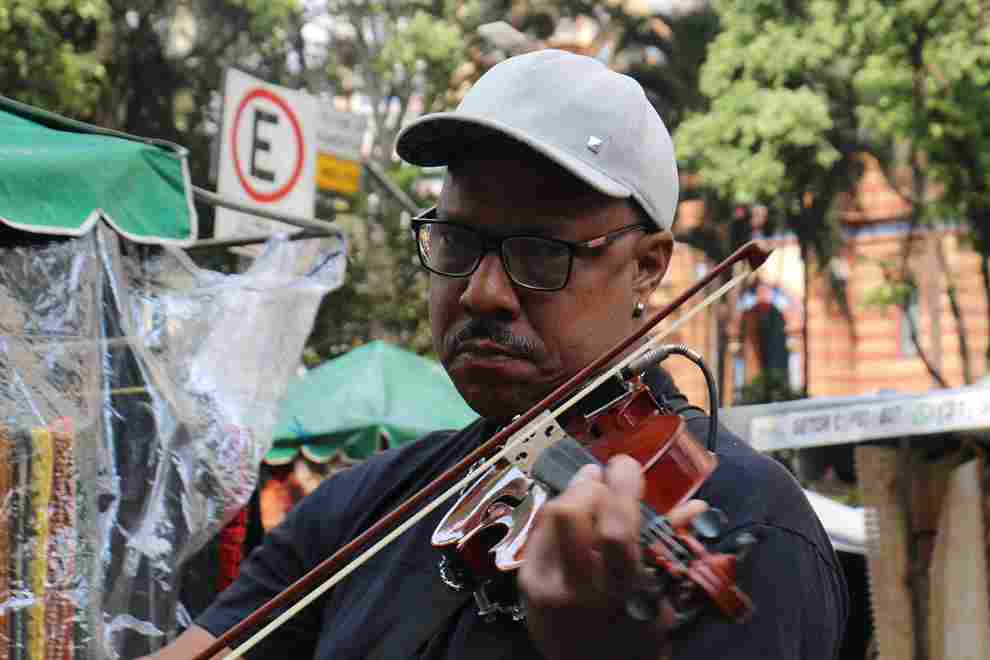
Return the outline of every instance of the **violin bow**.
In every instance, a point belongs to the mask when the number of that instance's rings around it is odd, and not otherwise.
[[[589,392],[630,363],[656,346],[666,336],[677,329],[741,282],[765,262],[771,252],[759,242],[750,240],[647,320],[640,328],[579,371],[530,409],[518,416],[508,425],[349,542],[215,640],[212,644],[195,656],[192,660],[208,660],[228,647],[233,640],[256,628],[276,610],[293,604],[225,656],[224,660],[238,659],[296,614],[355,570],[432,511],[452,497],[534,432],[567,410]],[[696,306],[606,370],[607,366],[703,289],[742,261],[749,267],[730,279]],[[443,488],[448,488],[428,503],[422,504]],[[483,461],[477,470],[470,469]],[[555,409],[550,408],[567,399]]]

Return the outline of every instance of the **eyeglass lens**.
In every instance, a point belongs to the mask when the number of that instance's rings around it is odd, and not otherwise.
[[[463,276],[473,271],[482,249],[481,237],[476,233],[461,227],[439,223],[426,223],[419,229],[419,242],[421,253],[429,268],[442,274],[454,276]]]
[[[508,272],[519,284],[540,288],[561,288],[567,280],[571,256],[568,248],[560,244],[534,237],[514,237],[504,241],[502,249]]]
[[[566,282],[570,266],[571,253],[566,245],[536,237],[511,237],[502,241],[502,257],[510,277],[520,285],[541,289],[553,289],[562,287]],[[419,241],[421,253],[428,268],[441,274],[453,276],[466,276],[473,271],[482,257],[483,241],[479,234],[463,227],[444,223],[424,223],[419,229]]]

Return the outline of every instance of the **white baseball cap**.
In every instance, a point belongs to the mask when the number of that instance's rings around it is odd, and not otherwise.
[[[407,125],[398,136],[396,148],[400,158],[420,166],[445,166],[483,137],[500,134],[513,139],[546,156],[601,193],[616,198],[633,198],[660,229],[672,227],[678,196],[678,173],[671,135],[636,80],[613,71],[596,59],[558,50],[542,50],[506,59],[481,76],[454,111],[426,115]]]

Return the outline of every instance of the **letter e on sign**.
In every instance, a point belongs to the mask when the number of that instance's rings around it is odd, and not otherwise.
[[[236,108],[229,143],[234,151],[231,155],[238,180],[248,196],[259,204],[275,202],[286,196],[298,182],[303,171],[306,158],[306,148],[300,123],[292,109],[279,95],[262,88],[255,88],[245,95]]]
[[[246,206],[303,217],[311,217],[315,206],[316,134],[317,100],[304,92],[273,85],[233,69],[225,71],[223,114],[217,165],[217,191],[223,196]],[[249,213],[220,208],[216,212],[214,236],[218,238],[236,238],[297,231],[297,227],[260,218]]]

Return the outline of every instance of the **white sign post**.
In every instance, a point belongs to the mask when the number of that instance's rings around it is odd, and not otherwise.
[[[352,195],[360,191],[362,167],[362,149],[367,127],[367,117],[355,114],[340,112],[328,107],[320,107],[319,112],[319,123],[317,131],[317,156],[316,187],[322,191],[347,195]]]
[[[266,210],[312,218],[315,205],[315,190],[317,103],[315,98],[305,93],[269,84],[234,69],[227,69],[226,74],[222,132],[218,174],[218,193],[239,202]],[[218,207],[216,212],[215,233],[216,238],[231,238],[299,231],[297,227]]]
[[[318,111],[318,122],[317,137],[319,153],[332,155],[344,160],[361,161],[363,144],[367,128],[368,120],[366,116],[345,112],[341,112],[327,106],[321,106]]]

